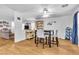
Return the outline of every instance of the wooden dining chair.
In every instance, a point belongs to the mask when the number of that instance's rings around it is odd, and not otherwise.
[[[56,32],[55,35],[57,36],[55,36],[57,48],[59,46],[58,35],[58,30],[54,31]]]
[[[49,36],[50,33],[48,33],[50,32],[45,30],[44,33],[45,31],[44,36],[45,34],[46,44],[48,44]]]
[[[59,43],[58,38],[58,30],[52,30],[51,33],[52,38],[51,36],[52,40],[51,38],[51,44],[56,44],[58,48]]]
[[[44,30],[42,29],[38,29],[36,33],[36,38],[37,36],[36,41],[36,45],[38,48],[38,44],[41,43],[43,44],[43,48],[44,48],[45,42]]]
[[[54,30],[52,30],[51,33],[52,42],[54,42]]]

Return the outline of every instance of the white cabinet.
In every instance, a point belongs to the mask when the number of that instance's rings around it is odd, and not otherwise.
[[[26,30],[26,39],[33,39],[35,36],[35,32],[31,30]]]

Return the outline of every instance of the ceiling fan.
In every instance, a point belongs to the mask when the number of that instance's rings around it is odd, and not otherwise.
[[[42,17],[46,17],[46,18],[50,16],[52,13],[48,8],[43,8],[43,10]]]
[[[46,18],[51,17],[49,16],[53,13],[49,10],[50,9],[45,7],[41,10],[43,11],[40,13],[41,14],[36,17],[38,19],[42,18]]]

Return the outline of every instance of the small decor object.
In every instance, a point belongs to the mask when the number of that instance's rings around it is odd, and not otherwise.
[[[1,24],[4,22],[0,21],[0,25]]]
[[[51,25],[53,24],[49,22],[47,25]]]
[[[56,21],[53,21],[53,23],[56,23]]]
[[[53,25],[51,24],[56,23],[56,21],[51,21],[53,22],[48,22],[47,26],[48,25]]]
[[[3,29],[4,27],[8,28],[10,26],[8,22],[3,20],[4,21],[0,21],[0,28]]]
[[[21,20],[20,17],[17,17],[18,20]]]
[[[67,7],[69,5],[67,4],[63,4],[62,7]]]
[[[0,25],[0,27],[3,27],[3,25]]]

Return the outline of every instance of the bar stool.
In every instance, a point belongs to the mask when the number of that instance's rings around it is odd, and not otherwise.
[[[51,33],[51,37],[52,35],[51,40],[51,44],[56,44],[58,48],[59,43],[58,38],[58,30],[52,30]]]

